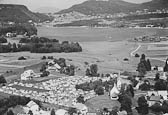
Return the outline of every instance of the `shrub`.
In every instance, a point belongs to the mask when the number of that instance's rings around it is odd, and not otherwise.
[[[5,37],[0,37],[0,43],[7,43],[7,39],[3,38]]]
[[[99,86],[95,89],[95,93],[98,95],[104,95],[104,88],[102,86]]]
[[[0,84],[3,83],[7,83],[7,82],[3,75],[1,75],[0,78]]]
[[[43,55],[42,60],[45,60],[46,58],[46,56],[44,56]]]
[[[19,60],[26,60],[26,58],[22,56],[17,59]]]
[[[128,58],[124,58],[124,61],[129,61],[129,59]]]
[[[48,71],[43,71],[43,73],[39,76],[42,77],[46,77],[51,73]]]
[[[140,57],[140,55],[136,53],[135,56],[135,57],[139,58],[137,57]]]

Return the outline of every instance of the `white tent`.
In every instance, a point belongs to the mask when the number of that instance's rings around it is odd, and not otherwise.
[[[60,109],[56,111],[56,115],[68,115],[68,111],[64,110],[65,109]]]
[[[119,93],[120,93],[118,89],[116,84],[114,82],[114,86],[110,92],[110,96],[112,100],[117,100],[118,98]]]

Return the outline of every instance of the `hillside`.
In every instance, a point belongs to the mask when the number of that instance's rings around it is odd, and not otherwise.
[[[23,5],[19,5],[5,4],[0,4],[0,21],[6,22],[9,21],[21,23],[25,23],[29,21],[30,20],[32,20],[34,22],[42,22],[47,20],[51,20],[52,18],[48,16],[43,14],[35,13],[31,12],[27,7]]]
[[[151,10],[155,10],[159,9],[168,8],[168,0],[152,0],[152,1],[140,4],[136,4],[130,3],[120,0],[89,0],[87,1],[73,6],[68,9],[63,10],[58,13],[68,13],[74,11],[82,13],[87,15],[104,14],[110,14],[119,13],[121,12],[126,13],[132,11],[147,9]]]
[[[159,9],[157,10],[164,9],[168,9],[168,0],[153,0],[150,2],[148,2],[141,4],[141,8],[143,9],[146,8],[144,9],[154,10]]]
[[[107,1],[99,0],[100,1],[94,0],[90,0],[85,2],[84,2],[80,4],[72,6],[71,8],[60,11],[59,13],[66,13],[74,11],[82,13],[88,15],[103,14],[111,14],[123,12],[129,12],[137,8],[138,5],[136,4],[130,3],[120,0],[111,0]]]

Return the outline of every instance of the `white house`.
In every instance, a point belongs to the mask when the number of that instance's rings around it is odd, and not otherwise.
[[[38,104],[37,105],[34,101],[30,101],[27,105],[27,106],[29,109],[30,110],[33,112],[39,111],[40,108]]]
[[[75,106],[75,107],[78,111],[79,112],[83,115],[86,115],[88,111],[88,110],[87,106],[81,103],[77,103]]]
[[[36,74],[32,71],[34,70],[27,70],[26,72],[25,70],[23,74],[21,74],[21,80],[29,80],[36,76]]]
[[[55,114],[58,115],[68,115],[68,111],[67,111],[63,109],[58,109],[60,110],[57,110]]]

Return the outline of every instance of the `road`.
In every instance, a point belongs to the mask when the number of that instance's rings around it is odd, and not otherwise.
[[[133,57],[135,52],[137,52],[141,47],[141,45],[137,45],[139,46],[129,54]]]

